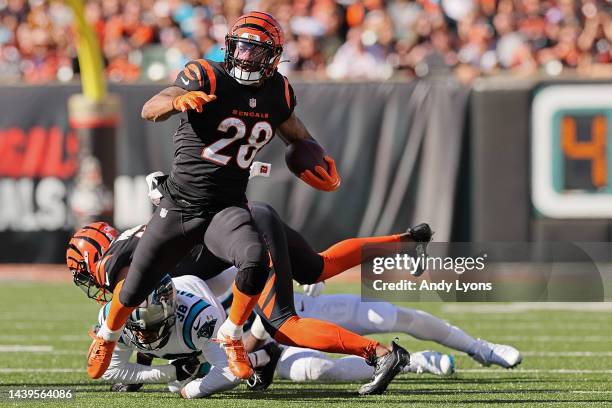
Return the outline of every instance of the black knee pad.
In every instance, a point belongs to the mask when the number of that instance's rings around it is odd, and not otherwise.
[[[270,270],[266,265],[260,265],[258,266],[245,268],[238,271],[235,281],[237,288],[242,292],[248,295],[256,295],[262,292],[269,276]]]

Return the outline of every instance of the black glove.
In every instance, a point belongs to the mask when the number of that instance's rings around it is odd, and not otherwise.
[[[176,378],[179,382],[190,378],[197,374],[199,368],[201,363],[196,355],[188,357],[180,358],[171,362],[176,368]]]

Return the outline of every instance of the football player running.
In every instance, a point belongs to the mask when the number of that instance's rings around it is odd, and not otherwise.
[[[160,187],[163,196],[135,252],[127,276],[115,289],[119,295],[113,297],[107,319],[96,335],[89,350],[87,372],[91,378],[98,378],[106,371],[114,348],[128,317],[156,286],[164,275],[197,243],[202,241],[214,255],[236,266],[238,271],[234,287],[234,300],[227,319],[218,331],[218,340],[224,344],[231,371],[239,378],[249,378],[253,372],[241,341],[242,327],[258,300],[269,273],[268,252],[251,219],[245,194],[249,176],[249,168],[257,152],[270,141],[277,129],[285,143],[307,139],[315,141],[294,113],[296,99],[288,80],[276,71],[283,48],[283,33],[277,21],[267,13],[251,12],[237,19],[226,37],[226,55],[223,64],[202,59],[189,62],[171,87],[166,88],[145,103],[142,110],[142,118],[153,121],[162,121],[176,114],[180,114],[180,123],[174,137],[175,150],[172,173]],[[315,167],[316,175],[308,169],[299,177],[315,188],[325,191],[336,190],[341,183],[332,158],[326,157],[328,172],[320,166]],[[376,343],[364,343],[349,352],[373,359],[395,358],[390,348]]]

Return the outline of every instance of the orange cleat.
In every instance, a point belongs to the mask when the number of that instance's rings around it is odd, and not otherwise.
[[[213,340],[223,345],[228,359],[228,365],[230,370],[237,378],[244,379],[248,379],[252,377],[254,372],[251,366],[251,364],[241,339],[234,339],[224,336],[221,338]]]
[[[106,371],[111,361],[112,354],[116,344],[116,342],[104,340],[96,335],[93,331],[89,331],[88,335],[94,339],[88,351],[88,357],[87,372],[90,378],[97,379],[101,377]]]

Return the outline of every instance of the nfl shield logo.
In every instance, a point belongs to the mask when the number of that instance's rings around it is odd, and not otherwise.
[[[252,108],[255,108],[256,106],[256,99],[254,98],[250,98],[249,102],[249,106]]]

